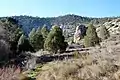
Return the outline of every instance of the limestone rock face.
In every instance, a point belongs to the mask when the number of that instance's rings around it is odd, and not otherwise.
[[[78,43],[81,38],[82,40],[82,38],[86,33],[86,29],[85,25],[81,25],[79,26],[78,27],[77,25],[76,30],[74,34],[74,42],[77,43]]]

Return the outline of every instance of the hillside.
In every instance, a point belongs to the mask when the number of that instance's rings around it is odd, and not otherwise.
[[[116,18],[118,19],[114,19],[110,21],[105,22],[103,25],[104,26],[105,26],[107,30],[108,30],[111,35],[114,34],[119,34],[120,32],[120,18]],[[100,27],[98,27],[97,29],[98,35],[99,33]]]
[[[76,15],[67,15],[63,16],[56,17],[44,18],[37,17],[27,16],[13,16],[14,19],[18,20],[19,24],[23,25],[23,29],[24,29],[26,33],[29,33],[30,31],[33,27],[37,28],[38,27],[42,27],[43,25],[47,25],[49,29],[50,29],[52,25],[62,25],[60,24],[67,25],[74,25],[78,23],[88,23],[93,19],[91,18],[78,16]]]
[[[1,76],[5,76],[6,78],[10,77],[11,78],[17,78],[15,79],[14,80],[26,80],[26,79],[27,78],[31,78],[27,80],[33,79],[34,80],[84,80],[120,80],[120,66],[119,61],[120,43],[120,34],[120,27],[120,20],[118,17],[102,18],[95,18],[83,17],[75,15],[66,15],[64,16],[55,17],[49,18],[43,18],[27,16],[13,16],[13,18],[2,18],[0,21],[0,47],[1,59],[0,61],[2,66],[9,65],[7,66],[12,65],[18,66],[18,71],[17,69],[18,72],[15,71],[17,68],[14,69],[14,67],[10,68],[9,67],[1,68]],[[100,40],[100,45],[98,45],[86,47],[83,42],[86,40],[82,39],[81,39],[79,44],[73,43],[67,44],[66,39],[72,38],[75,32],[75,29],[78,24],[83,24],[84,28],[88,30],[90,29],[90,33],[89,34],[91,35],[98,35],[99,33],[99,26],[103,27],[104,25],[109,32],[110,32],[110,36],[108,39],[104,40]],[[50,33],[48,29],[44,27],[41,29],[37,27],[41,27],[44,25],[48,25],[46,26],[50,29],[52,25],[60,25],[58,26],[54,26],[50,31]],[[26,32],[28,34],[32,28],[38,28],[37,30],[33,29],[30,35],[26,36],[24,32]],[[92,40],[97,38],[96,37],[88,36],[88,37],[92,39]],[[90,23],[91,22],[94,24],[91,26],[85,26]],[[61,28],[61,24],[65,30],[64,34]],[[12,80],[14,79],[0,79],[2,80]],[[7,72],[12,69],[13,69],[13,71],[9,73]],[[96,28],[98,34],[95,34],[96,32]],[[24,79],[17,79],[23,77]],[[42,38],[44,37],[42,36],[48,36],[46,37]],[[56,50],[56,55],[55,52],[55,48]],[[87,36],[88,34],[84,34]],[[2,71],[6,71],[4,72],[2,73]],[[13,77],[13,75],[15,76],[17,77]],[[23,33],[22,28],[24,31]],[[83,31],[83,29],[80,30]],[[92,43],[92,41],[89,42]],[[8,74],[13,74],[11,75]]]
[[[82,24],[87,24],[91,22],[93,22],[95,24],[102,24],[107,21],[118,17],[112,17],[106,18],[108,17],[104,18],[96,18],[84,17],[77,15],[72,14],[72,15],[69,14],[67,15],[55,17],[50,17],[42,18],[38,17],[26,16],[27,15],[23,16],[11,16],[15,19],[18,20],[19,24],[23,26],[24,27],[22,27],[25,32],[28,33],[30,32],[33,27],[37,28],[38,27],[42,27],[43,25],[47,25],[49,29],[50,29],[52,25],[64,25],[65,28],[70,29],[68,28],[73,28],[74,29],[75,28],[77,24],[81,23]]]
[[[120,35],[112,35],[110,38],[100,43],[100,46],[92,47],[88,48],[84,48],[87,50],[77,52],[75,51],[70,53],[74,55],[73,56],[69,58],[69,56],[69,54],[67,53],[63,53],[67,55],[68,55],[68,57],[65,58],[61,60],[60,57],[61,56],[55,58],[59,60],[55,60],[51,62],[49,62],[43,65],[39,64],[40,65],[36,66],[35,70],[27,71],[22,74],[27,75],[29,75],[28,76],[36,78],[36,80],[70,80],[120,80],[120,61],[119,54],[120,50],[119,38],[120,40]],[[41,51],[37,53],[40,53],[41,55]],[[48,60],[51,59],[50,57]],[[50,56],[49,54],[48,56]]]

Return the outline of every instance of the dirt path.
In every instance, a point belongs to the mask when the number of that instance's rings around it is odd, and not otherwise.
[[[70,45],[67,49],[65,53],[61,54],[50,54],[36,55],[34,54],[33,56],[37,58],[36,62],[39,63],[44,63],[53,61],[57,60],[61,60],[73,58],[75,54],[74,55],[74,51],[78,51],[80,55],[81,54],[85,53],[90,49],[85,48],[81,48],[81,46],[80,45],[72,44],[74,45]]]

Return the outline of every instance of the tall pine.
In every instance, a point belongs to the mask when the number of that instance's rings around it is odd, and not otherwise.
[[[86,34],[86,36],[84,38],[84,43],[85,47],[91,47],[97,45],[95,44],[99,44],[99,39],[96,32],[96,28],[92,25],[94,24],[90,24],[88,27]]]
[[[49,51],[55,53],[59,52],[57,51],[64,52],[65,51],[67,46],[67,42],[64,41],[65,39],[63,35],[62,30],[60,27],[56,26],[54,26],[48,35],[46,39],[44,44],[44,48]]]
[[[49,31],[46,26],[43,26],[41,30],[41,34],[42,34],[44,39],[46,39],[49,32]]]
[[[99,37],[103,40],[107,39],[110,35],[108,30],[107,30],[105,26],[101,26],[100,29]]]
[[[37,51],[41,49],[43,49],[44,41],[44,39],[41,33],[41,29],[39,28],[35,31],[34,29],[30,32],[29,37],[29,41],[32,46],[33,47],[35,51]]]
[[[34,27],[29,34],[29,37],[32,37],[35,33],[36,31]]]
[[[29,41],[24,34],[22,34],[18,42],[17,48],[18,46],[18,51],[19,53],[23,51],[34,51],[32,47],[29,42]]]

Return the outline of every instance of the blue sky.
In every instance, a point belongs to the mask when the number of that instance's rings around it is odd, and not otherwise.
[[[43,17],[50,17],[63,15],[68,14],[74,14],[83,16],[96,17],[114,16],[120,16],[120,0],[1,0],[0,3],[0,16],[6,16],[23,15],[27,15]]]

